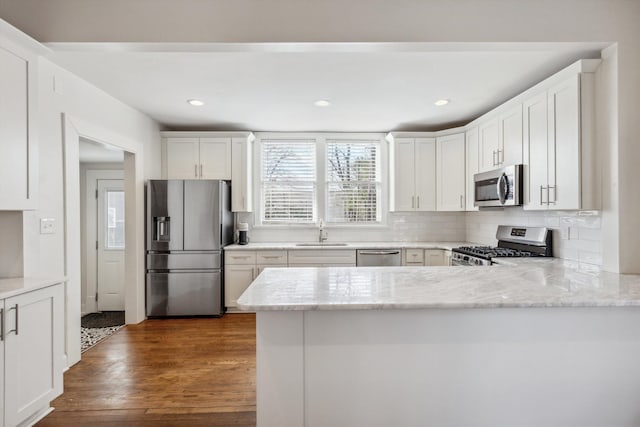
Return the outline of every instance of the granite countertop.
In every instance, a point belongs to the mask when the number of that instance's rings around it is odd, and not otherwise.
[[[237,301],[240,309],[256,311],[275,310],[334,310],[456,308],[537,307],[565,307],[640,306],[640,275],[625,275],[603,272],[597,267],[554,258],[511,259],[490,267],[341,267],[319,268],[281,268],[265,269]]]
[[[307,250],[330,249],[414,249],[439,249],[450,250],[455,247],[477,245],[469,242],[350,242],[345,244],[337,242],[326,242],[323,244],[318,243],[317,245],[312,242],[304,242],[302,247],[297,245],[300,243],[284,242],[266,242],[262,243],[250,243],[246,245],[233,244],[225,247],[224,250]]]
[[[66,278],[62,277],[52,278],[20,277],[18,278],[12,278],[0,279],[0,299],[8,298],[13,296],[43,288],[67,281]]]

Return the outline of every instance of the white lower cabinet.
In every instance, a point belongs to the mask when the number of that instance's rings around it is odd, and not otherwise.
[[[425,252],[425,266],[441,266],[446,265],[444,261],[445,257],[444,250],[436,249],[426,249]]]
[[[237,300],[252,282],[256,276],[256,267],[252,265],[227,265],[225,268],[225,305],[228,309],[237,307]]]
[[[237,300],[259,274],[267,267],[287,267],[287,250],[265,250],[263,251],[229,251],[225,252],[224,291],[225,306],[229,309],[234,310],[237,306]]]
[[[289,267],[312,267],[351,266],[356,266],[356,250],[331,250],[292,250],[288,251]]]
[[[403,252],[403,266],[443,266],[450,265],[450,251],[439,249],[405,249]],[[449,253],[449,259],[447,258],[447,253]]]
[[[64,291],[62,283],[37,290],[23,293],[0,301],[3,321],[2,342],[0,354],[0,362],[4,358],[0,375],[2,385],[0,394],[3,398],[3,427],[11,427],[21,425],[30,425],[49,412],[49,403],[63,392],[64,348]]]

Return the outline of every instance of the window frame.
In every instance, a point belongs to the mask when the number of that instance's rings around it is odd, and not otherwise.
[[[316,132],[312,133],[304,132],[256,132],[253,156],[254,160],[254,204],[254,227],[274,229],[281,228],[317,228],[320,220],[332,228],[355,228],[359,229],[374,228],[387,228],[389,200],[389,154],[389,146],[384,133],[328,133]],[[315,217],[313,223],[263,223],[262,176],[262,140],[272,141],[277,140],[287,141],[314,140],[316,147],[316,197],[314,209]],[[327,140],[335,140],[349,142],[375,141],[378,145],[378,167],[380,171],[379,216],[379,221],[363,223],[353,222],[330,222],[326,221],[327,213],[327,188],[328,184],[327,175],[328,168],[327,145]]]

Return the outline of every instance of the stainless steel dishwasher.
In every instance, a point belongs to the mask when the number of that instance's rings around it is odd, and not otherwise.
[[[400,249],[373,249],[371,250],[357,250],[356,266],[401,266],[402,262],[401,251]]]

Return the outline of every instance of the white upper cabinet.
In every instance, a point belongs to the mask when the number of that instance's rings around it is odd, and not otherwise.
[[[480,172],[488,171],[497,168],[499,164],[500,136],[500,125],[499,120],[496,118],[484,123],[479,126],[479,138]]]
[[[166,138],[166,157],[167,179],[199,179],[199,138]]]
[[[432,211],[436,209],[436,184],[435,180],[436,162],[436,142],[434,138],[416,138],[415,143],[415,173],[416,211]]]
[[[479,136],[480,172],[487,171],[501,167],[516,164],[521,164],[523,160],[523,129],[522,108],[522,104],[517,104],[507,111],[479,126]]]
[[[212,179],[231,180],[231,137],[208,138],[184,137],[166,137],[166,175],[168,179]]]
[[[525,210],[563,210],[600,209],[600,194],[598,182],[598,169],[595,165],[595,148],[593,144],[593,120],[591,116],[593,107],[594,75],[590,72],[576,74],[532,98],[524,103],[525,159],[528,167],[525,171]]]
[[[27,210],[36,208],[36,195],[37,171],[36,157],[37,150],[35,125],[36,97],[37,92],[36,83],[36,60],[32,55],[16,47],[5,45],[0,39],[0,68],[2,75],[0,82],[0,178],[0,210]]]
[[[548,146],[547,141],[548,135],[547,118],[547,93],[544,92],[525,102],[523,106],[524,116],[525,162],[524,181],[523,185],[524,193],[524,198],[523,203],[526,209],[535,210],[548,209],[545,200],[546,195],[545,190],[548,183]]]
[[[548,132],[547,167],[548,171],[547,204],[552,209],[581,209],[580,178],[580,93],[579,75],[551,89],[547,93],[548,105]]]
[[[466,167],[465,162],[465,134],[461,133],[436,138],[437,144],[436,150],[437,154],[437,211],[461,211],[465,210],[465,171]]]
[[[523,160],[523,121],[522,104],[518,104],[499,117],[500,131],[500,139],[498,153],[498,163],[499,167],[508,166],[518,164],[522,164]]]
[[[250,132],[163,132],[163,177],[167,179],[206,179],[231,180],[231,198],[232,212],[252,212],[252,160],[254,135]]]
[[[253,147],[253,135],[241,137],[233,137],[232,142],[232,211],[237,212],[252,212],[252,201],[253,163],[252,159]]]
[[[479,209],[474,206],[475,192],[474,175],[479,172],[479,132],[478,127],[474,127],[466,131],[465,138],[466,160],[466,177],[465,181],[466,199],[466,204],[465,209],[468,211],[476,211]]]
[[[391,175],[391,211],[435,211],[436,197],[436,182],[435,178],[436,164],[436,146],[435,138],[417,137],[419,138],[400,137],[394,138],[391,134],[391,164],[392,168]]]
[[[201,179],[211,179],[228,180],[232,179],[232,167],[231,138],[200,138],[199,145],[200,167],[199,175]]]

